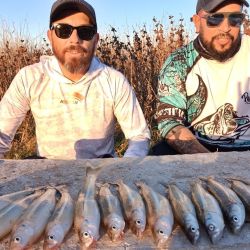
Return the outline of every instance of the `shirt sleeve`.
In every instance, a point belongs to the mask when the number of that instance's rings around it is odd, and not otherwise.
[[[144,116],[138,101],[135,94],[130,85],[125,77],[120,77],[116,86],[116,93],[114,111],[116,117],[127,140],[129,140],[129,145],[127,150],[124,156],[127,157],[136,157],[140,156],[142,157],[147,155],[149,148],[150,132],[148,127]]]
[[[10,149],[11,143],[15,135],[16,131],[25,117],[26,114],[29,109],[29,100],[25,91],[24,80],[23,82],[22,72],[20,71],[16,76],[10,85],[10,86],[4,95],[0,103],[0,155],[6,152]]]
[[[162,137],[165,138],[168,132],[175,127],[179,125],[184,125],[186,117],[187,95],[185,86],[185,82],[187,75],[187,64],[185,61],[185,54],[178,51],[169,56],[164,64],[159,76],[158,83],[158,97],[156,118],[158,123],[158,128]]]

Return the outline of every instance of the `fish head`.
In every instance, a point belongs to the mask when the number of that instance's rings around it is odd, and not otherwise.
[[[29,244],[34,234],[34,231],[32,227],[27,224],[23,223],[14,229],[14,230],[11,237],[10,244],[10,249],[15,250],[21,250],[26,248]]]
[[[119,216],[112,216],[108,218],[107,222],[108,228],[107,233],[112,241],[115,241],[122,238],[124,234],[124,232],[125,224],[124,219]]]
[[[54,249],[62,243],[64,238],[64,234],[63,230],[60,225],[55,225],[49,229],[46,233],[46,237],[44,243],[44,250],[47,250]]]
[[[230,227],[233,233],[239,233],[245,221],[245,210],[243,206],[239,206],[239,204],[235,204],[231,206],[229,213],[229,221]]]
[[[205,227],[210,239],[211,240],[213,244],[217,243],[221,238],[223,234],[223,230],[225,225],[224,226],[224,221],[222,217],[218,216],[217,217],[213,219],[210,217],[205,219]]]
[[[95,241],[96,241],[98,240],[94,238],[96,237],[94,237],[92,232],[86,230],[82,232],[79,232],[79,235],[80,243],[83,248],[87,248],[91,246]]]
[[[133,220],[129,223],[131,223],[131,228],[132,232],[134,232],[138,238],[141,238],[146,226],[146,212],[141,210],[134,210],[132,213],[131,220]]]
[[[192,244],[196,244],[196,243],[200,236],[200,232],[199,227],[197,220],[193,215],[189,215],[186,219],[184,225],[185,225],[185,229],[187,236],[191,242]]]
[[[81,246],[87,248],[94,243],[99,239],[99,226],[95,225],[86,219],[83,224],[81,228],[78,232],[79,237]]]
[[[171,226],[168,222],[167,223],[168,219],[164,217],[161,217],[156,220],[156,221],[153,228],[153,232],[155,239],[157,247],[160,247],[165,244],[171,234],[172,230],[172,224]]]

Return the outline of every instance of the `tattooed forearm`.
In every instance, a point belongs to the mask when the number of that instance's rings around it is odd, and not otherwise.
[[[178,152],[182,154],[188,154],[201,153],[205,153],[209,152],[208,150],[195,139],[196,140],[168,140],[169,145],[175,149]]]
[[[168,133],[166,140],[167,139],[168,144],[178,152],[182,154],[186,154],[203,153],[208,153],[209,151],[201,144],[199,142],[191,132],[191,131],[183,126],[178,126],[174,128]]]

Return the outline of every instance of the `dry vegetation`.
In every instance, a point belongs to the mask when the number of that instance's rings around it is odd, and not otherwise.
[[[132,35],[126,35],[126,38],[121,39],[117,33],[116,29],[111,26],[110,33],[101,38],[97,52],[98,57],[105,63],[123,72],[129,80],[134,89],[144,113],[152,134],[152,143],[158,140],[158,135],[154,118],[156,103],[157,79],[159,71],[164,61],[169,54],[177,48],[185,44],[189,41],[188,33],[183,24],[183,18],[175,22],[173,16],[169,16],[169,21],[166,27],[154,18],[153,21],[153,29],[148,31],[146,25],[139,29],[133,31]],[[38,62],[41,55],[47,54],[51,54],[49,46],[45,38],[40,42],[36,42],[24,37],[16,32],[3,27],[0,33],[0,99],[1,99],[15,75],[24,66]],[[31,113],[29,113],[19,129],[12,144],[12,148],[7,157],[14,159],[19,159],[34,154],[36,149],[35,126]],[[122,132],[117,124],[116,133],[116,152],[121,156],[127,145]],[[248,26],[245,26],[245,30],[249,32]]]

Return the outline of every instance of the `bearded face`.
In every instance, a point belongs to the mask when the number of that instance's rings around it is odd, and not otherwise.
[[[88,68],[94,55],[95,51],[95,47],[94,45],[85,47],[83,47],[79,45],[70,45],[62,49],[57,46],[55,45],[57,44],[52,43],[52,50],[55,56],[58,60],[60,65],[61,65],[72,74],[84,72],[86,68]]]
[[[196,15],[194,15],[194,20],[196,31],[199,35],[199,39],[201,43],[210,56],[216,60],[221,62],[225,61],[233,56],[238,50],[240,46],[241,39],[240,30],[240,26],[236,25],[237,26],[232,26],[229,21],[228,17],[224,17],[218,25],[211,26],[207,21],[206,15],[212,15],[203,10],[202,10]],[[242,11],[242,6],[238,3],[234,3],[233,1],[229,3],[227,2],[214,12],[212,14],[225,13],[238,13]]]
[[[207,40],[205,35],[202,31],[199,37],[201,42],[205,48],[214,59],[221,62],[225,61],[229,59],[238,51],[240,44],[241,39],[239,34],[237,38],[236,39],[230,34],[221,33],[212,37],[210,40]],[[223,40],[227,41],[227,43],[221,43],[218,41],[222,41]]]
[[[48,30],[48,37],[50,41],[53,52],[58,61],[62,71],[65,76],[68,77],[74,75],[78,75],[78,79],[85,74],[88,70],[95,52],[99,37],[98,33],[95,34],[91,40],[81,40],[78,35],[76,29],[74,29],[71,34],[69,38],[61,38],[56,35],[55,30]],[[74,27],[83,26],[91,26],[91,24],[88,16],[81,12],[74,12],[70,11],[72,12],[67,13],[60,19],[55,21],[56,24],[68,24]]]

